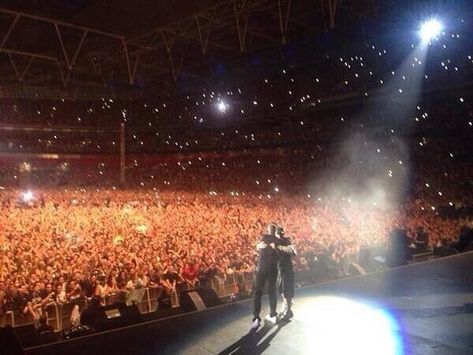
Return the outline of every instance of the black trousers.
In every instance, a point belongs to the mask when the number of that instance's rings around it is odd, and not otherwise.
[[[283,295],[286,299],[290,299],[294,298],[294,272],[292,268],[280,268],[279,270],[278,281],[278,285],[279,293]]]
[[[264,286],[267,281],[268,285],[268,292],[270,308],[270,316],[272,317],[277,315],[276,309],[277,305],[277,298],[276,285],[278,273],[277,270],[272,270],[268,272],[264,272],[258,271],[255,275],[254,291],[253,302],[253,317],[258,319],[261,311],[261,300]]]

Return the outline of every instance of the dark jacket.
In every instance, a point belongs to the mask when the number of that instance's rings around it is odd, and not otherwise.
[[[284,271],[293,271],[293,269],[292,258],[294,254],[281,251],[278,251],[279,259],[279,265],[281,270]],[[283,237],[282,236],[279,240],[279,245],[284,246],[288,246],[292,244],[289,238]]]
[[[271,235],[263,234],[261,241],[268,245],[265,249],[259,250],[258,260],[256,270],[257,272],[266,273],[273,273],[271,272],[277,273],[278,257],[278,252],[269,245],[270,244],[275,243],[273,244],[279,245],[281,240]]]

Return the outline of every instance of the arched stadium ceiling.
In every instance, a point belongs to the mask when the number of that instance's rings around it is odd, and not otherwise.
[[[151,90],[155,93],[168,90],[184,74],[189,77],[213,76],[212,62],[247,61],[247,53],[257,52],[268,60],[285,44],[295,45],[302,38],[307,38],[334,27],[337,23],[363,16],[372,16],[379,5],[375,0],[203,0],[196,1],[182,0],[50,0],[22,1],[4,0],[0,6],[0,96],[20,96],[45,97],[63,95],[67,92],[73,92],[75,96],[100,96],[122,92],[135,94]]]
[[[180,19],[187,17],[216,3],[216,0],[95,0],[29,0],[25,1],[11,0],[5,0],[1,2],[1,6],[6,8],[49,18],[56,19],[93,28],[104,31],[120,34],[129,38],[140,34],[147,30],[157,26],[165,26]]]

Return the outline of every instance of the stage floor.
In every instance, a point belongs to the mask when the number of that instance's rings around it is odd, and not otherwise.
[[[163,352],[186,354],[249,354],[253,353],[278,354],[421,354],[449,355],[473,354],[473,252],[360,277],[332,282],[297,290],[294,312],[295,316],[291,322],[271,327],[262,327],[255,333],[248,333],[251,317],[251,301],[242,302],[222,309],[214,320],[207,320],[197,328],[167,344]],[[263,310],[268,310],[265,302]]]
[[[271,327],[263,326],[256,332],[249,332],[252,315],[252,302],[248,300],[203,311],[184,314],[158,321],[151,321],[123,329],[61,343],[49,348],[42,347],[27,349],[27,354],[65,353],[72,354],[257,354],[364,354],[387,355],[391,354],[454,355],[473,354],[473,252],[413,265],[360,277],[335,281],[297,290],[294,310],[295,318],[290,322]],[[267,299],[263,300],[263,313],[268,310]]]

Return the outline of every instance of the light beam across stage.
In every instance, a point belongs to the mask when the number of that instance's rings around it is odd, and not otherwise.
[[[386,310],[350,299],[332,296],[318,296],[305,306],[308,311],[298,314],[298,319],[306,324],[310,329],[312,336],[305,339],[307,353],[341,355],[347,354],[382,355],[403,355],[402,340],[399,335],[399,326],[395,318]]]

